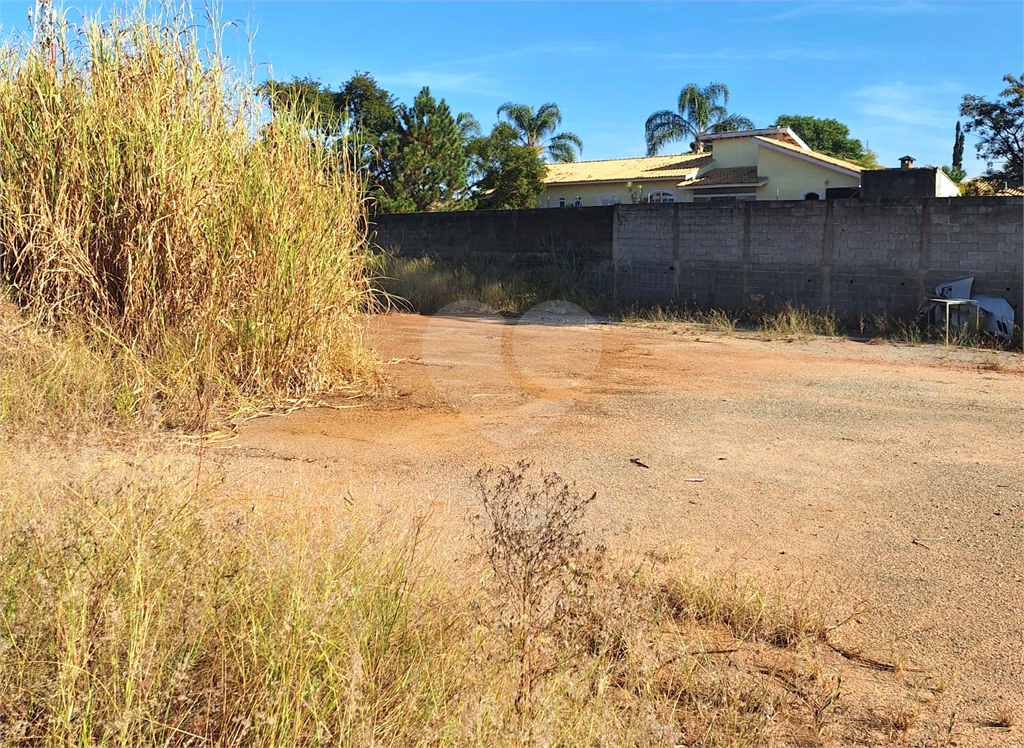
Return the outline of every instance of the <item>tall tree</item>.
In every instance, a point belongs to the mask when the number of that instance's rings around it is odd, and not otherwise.
[[[368,72],[356,71],[335,96],[335,107],[338,111],[349,138],[348,145],[351,151],[352,163],[366,172],[368,176],[368,193],[372,199],[379,201],[381,194],[381,185],[388,180],[390,173],[390,164],[384,156],[385,141],[389,134],[397,132],[399,123],[396,98],[380,87]]]
[[[554,133],[561,123],[562,116],[556,103],[548,102],[535,111],[531,106],[509,103],[505,103],[498,108],[497,115],[506,117],[507,121],[516,131],[521,144],[536,150],[539,155],[547,156],[553,162],[575,162],[583,149],[582,140],[572,132]]]
[[[952,168],[958,170],[962,170],[963,164],[963,154],[965,142],[965,135],[961,127],[960,121],[957,121],[955,129],[955,137],[952,155]]]
[[[534,147],[522,144],[518,131],[507,122],[497,122],[490,135],[473,139],[468,149],[472,164],[471,171],[474,180],[473,189],[478,207],[488,209],[520,209],[536,207],[539,195],[543,192],[546,167],[542,157]]]
[[[977,152],[987,163],[987,175],[999,178],[1016,185],[1024,184],[1024,148],[1021,143],[1024,132],[1024,74],[1016,79],[1011,73],[1002,77],[1007,86],[1000,94],[1001,100],[988,101],[984,97],[968,94],[963,97],[960,108],[960,115],[968,118],[964,130],[978,137]]]
[[[395,97],[387,91],[379,87],[374,78],[367,72],[356,71],[335,96],[335,106],[347,119],[351,127],[360,131],[375,140],[396,129],[398,122]]]
[[[389,163],[387,179],[381,186],[380,206],[386,212],[403,212],[457,210],[471,208],[472,204],[465,199],[467,163],[463,142],[463,134],[444,99],[436,101],[425,86],[416,97],[411,107],[403,105],[399,106],[397,130],[385,136],[384,155]]]
[[[815,151],[867,167],[877,166],[877,155],[864,147],[860,140],[851,138],[848,127],[837,120],[797,115],[780,115],[774,124],[775,127],[789,127]]]
[[[711,83],[704,87],[691,83],[681,90],[677,105],[677,111],[664,110],[653,113],[646,121],[645,130],[648,156],[654,156],[666,144],[687,138],[694,138],[690,149],[696,153],[704,153],[705,135],[749,129],[754,127],[753,122],[744,116],[728,113],[726,109],[729,99],[729,91],[726,85],[721,83]]]
[[[964,133],[961,127],[961,123],[957,120],[955,131],[954,143],[952,155],[952,166],[942,166],[942,171],[953,181],[959,185],[963,182],[966,177],[966,172],[962,167],[964,144]]]

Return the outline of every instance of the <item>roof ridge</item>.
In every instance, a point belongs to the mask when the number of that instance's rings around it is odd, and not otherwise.
[[[549,167],[554,166],[569,166],[587,163],[605,163],[613,161],[630,161],[660,158],[699,157],[710,156],[710,153],[684,153],[676,155],[662,155],[601,159],[584,160],[567,162],[560,162],[545,165]]]
[[[818,159],[825,162],[830,162],[834,165],[838,165],[846,167],[850,167],[850,170],[861,172],[866,168],[853,162],[827,155],[812,149],[805,151],[794,145],[773,139],[760,136],[754,136],[754,139],[773,146],[777,146],[804,156]]]

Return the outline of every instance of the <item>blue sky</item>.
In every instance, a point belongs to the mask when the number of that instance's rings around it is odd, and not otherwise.
[[[584,139],[584,159],[639,156],[644,154],[643,124],[652,111],[674,108],[680,89],[688,83],[724,82],[731,90],[730,109],[751,118],[757,126],[769,126],[780,113],[836,118],[849,126],[852,136],[867,142],[885,166],[897,166],[900,155],[912,154],[921,166],[949,164],[959,101],[965,92],[994,97],[1003,88],[1002,75],[1024,71],[1024,2],[743,2],[365,3],[234,0],[223,3],[224,20],[240,20],[256,31],[251,47],[262,77],[310,76],[337,88],[356,70],[366,70],[402,101],[410,102],[424,84],[457,111],[470,111],[488,129],[499,105],[507,101],[537,105],[554,100],[563,112],[563,127]],[[0,37],[25,28],[29,1],[0,1]],[[968,135],[964,166],[972,176],[984,170]],[[245,37],[237,34],[226,46],[233,54],[244,55]],[[101,2],[65,2],[65,8],[95,10]]]

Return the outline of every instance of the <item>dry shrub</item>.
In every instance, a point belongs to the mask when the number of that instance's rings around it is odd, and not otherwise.
[[[11,299],[41,325],[84,336],[96,351],[108,349],[127,362],[114,368],[144,372],[145,394],[175,420],[189,422],[205,400],[297,398],[333,389],[365,389],[375,378],[372,363],[361,347],[358,322],[371,293],[364,271],[365,237],[361,178],[343,162],[345,150],[312,135],[316,122],[285,112],[266,122],[265,108],[251,81],[234,71],[222,53],[217,35],[205,42],[204,30],[185,5],[156,14],[144,6],[126,14],[112,9],[106,22],[87,20],[79,30],[62,25],[51,51],[10,39],[0,51],[0,276]]]
[[[494,578],[501,628],[507,632],[510,652],[516,664],[517,682],[514,694],[514,707],[528,731],[532,728],[534,692],[539,681],[554,669],[566,648],[571,650],[576,633],[572,630],[585,615],[589,602],[589,585],[602,554],[587,547],[582,526],[587,506],[596,499],[596,493],[584,498],[556,473],[541,473],[525,460],[512,467],[482,469],[474,478],[486,519],[483,541],[485,554]]]

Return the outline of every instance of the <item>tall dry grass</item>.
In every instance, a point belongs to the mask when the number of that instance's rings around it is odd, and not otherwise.
[[[218,24],[198,22],[187,7],[140,7],[126,12],[111,9],[107,20],[89,19],[79,28],[62,24],[51,50],[10,39],[0,51],[0,274],[7,294],[35,324],[83,336],[127,361],[113,367],[126,377],[125,390],[137,394],[136,411],[155,404],[173,420],[192,421],[212,400],[297,398],[333,389],[362,389],[374,381],[373,364],[360,344],[359,317],[372,295],[364,269],[365,235],[361,177],[344,163],[344,150],[313,136],[315,122],[285,112],[269,121],[251,80],[235,70],[221,49]]]

